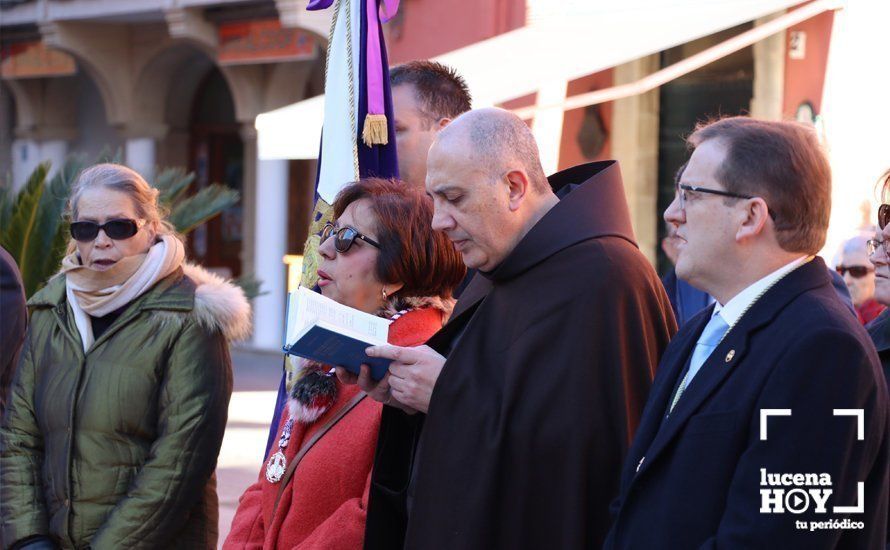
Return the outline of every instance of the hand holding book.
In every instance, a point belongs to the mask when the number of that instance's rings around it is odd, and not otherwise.
[[[371,357],[391,360],[387,380],[390,394],[401,404],[414,410],[427,413],[435,384],[446,361],[444,357],[428,346],[411,347],[411,348],[388,345],[369,347],[365,352]]]
[[[385,345],[388,339],[389,321],[338,303],[302,286],[289,296],[284,351],[289,354],[307,358],[329,365],[343,367],[358,376],[361,365],[366,364],[370,369],[372,379],[381,380],[386,373],[391,360],[384,358],[373,358],[364,353],[369,346]]]

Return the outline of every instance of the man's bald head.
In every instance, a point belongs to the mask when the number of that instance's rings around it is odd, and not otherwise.
[[[481,170],[487,172],[493,180],[512,170],[521,169],[528,176],[532,189],[538,193],[550,193],[550,187],[541,165],[537,144],[531,131],[524,121],[511,112],[497,108],[484,108],[466,112],[458,117],[438,134],[434,146],[464,146],[468,154],[468,160]]]
[[[426,188],[434,203],[433,229],[445,232],[462,255],[467,267],[488,271],[495,269],[511,252],[527,233],[558,201],[550,188],[541,166],[535,141],[527,126],[518,117],[504,110],[490,108],[464,113],[439,133],[428,154]]]

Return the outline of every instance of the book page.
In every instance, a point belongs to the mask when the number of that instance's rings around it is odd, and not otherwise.
[[[294,341],[295,334],[301,332],[305,325],[299,321],[305,319],[305,315],[299,315],[298,312],[299,307],[298,302],[299,293],[295,291],[287,293],[286,312],[286,320],[283,347]]]
[[[287,343],[292,343],[295,336],[299,333],[308,325],[313,324],[317,321],[322,321],[337,327],[342,327],[360,335],[364,335],[373,340],[385,342],[388,340],[388,328],[391,321],[348,307],[304,287],[300,287],[294,294],[298,295],[292,302],[289,298],[287,329]]]

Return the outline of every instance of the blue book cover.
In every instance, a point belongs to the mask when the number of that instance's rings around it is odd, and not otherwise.
[[[360,365],[365,364],[370,366],[372,378],[376,381],[381,379],[386,373],[391,360],[382,358],[372,358],[366,355],[364,350],[375,343],[363,340],[353,335],[345,334],[343,329],[337,329],[323,322],[316,322],[308,327],[291,345],[284,348],[285,353],[314,360],[329,365],[342,367],[356,374],[360,374]]]

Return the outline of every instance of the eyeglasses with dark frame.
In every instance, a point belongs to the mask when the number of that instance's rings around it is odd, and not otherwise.
[[[884,255],[890,259],[890,250],[888,250],[888,245],[890,245],[887,240],[870,239],[866,243],[866,249],[869,256],[873,256],[877,251],[879,247],[883,249]]]
[[[93,221],[78,221],[70,223],[70,233],[73,239],[79,242],[90,242],[96,239],[100,230],[104,231],[107,237],[113,240],[125,240],[133,237],[147,222],[144,220],[122,219],[114,219],[106,221],[103,225]]]
[[[381,250],[380,244],[356,230],[354,227],[346,226],[337,229],[332,222],[327,222],[322,230],[320,243],[324,243],[331,235],[336,235],[334,246],[338,253],[346,253],[352,246],[357,238]]]
[[[676,183],[675,189],[680,201],[680,209],[685,212],[687,199],[686,195],[686,191],[710,194],[732,198],[741,199],[751,199],[756,197],[752,195],[741,194],[686,184]],[[767,206],[769,215],[774,222],[776,219],[775,213]]]

